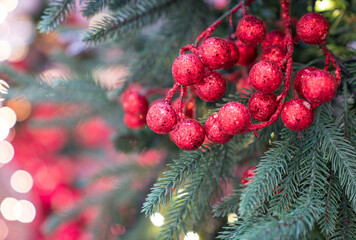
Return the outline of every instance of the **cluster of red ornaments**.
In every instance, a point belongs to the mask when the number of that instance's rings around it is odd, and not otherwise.
[[[140,93],[138,89],[129,89],[123,93],[122,100],[122,107],[125,114],[124,115],[124,122],[128,128],[134,129],[138,129],[143,127],[146,123],[146,116],[148,109],[149,104],[148,103],[147,99],[141,94]]]

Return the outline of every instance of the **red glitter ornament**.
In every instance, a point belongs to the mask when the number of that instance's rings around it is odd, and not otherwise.
[[[249,178],[257,176],[257,175],[254,174],[254,171],[258,168],[256,167],[250,167],[252,168],[248,168],[243,174],[241,178],[241,183],[242,185],[246,185],[248,183],[254,181],[251,179],[247,179]],[[243,186],[243,188],[246,188],[246,186]]]
[[[228,134],[232,135],[236,135],[242,133],[248,128],[251,123],[251,118],[250,113],[248,108],[242,104],[238,102],[230,102],[221,107],[221,108],[218,113],[218,120],[221,128]]]
[[[194,85],[195,90],[197,95],[203,100],[208,102],[212,102],[216,101],[221,98],[224,94],[226,89],[226,82],[223,76],[219,73],[215,71],[208,71],[204,74],[204,78],[203,81],[199,83]]]
[[[202,62],[198,57],[193,54],[184,54],[177,57],[172,66],[172,73],[174,80],[183,85],[188,86],[199,82],[202,81],[204,75],[205,67]]]
[[[308,44],[319,44],[323,42],[326,38],[328,34],[329,30],[329,24],[326,18],[320,14],[319,13],[311,12],[313,13],[308,13],[302,16],[298,22],[297,25],[296,29],[298,37],[303,41]]]
[[[217,144],[224,144],[231,140],[233,136],[228,134],[223,131],[218,122],[218,114],[216,113],[212,115],[206,120],[206,121],[204,125],[205,132],[208,138],[208,139]]]
[[[252,117],[260,121],[267,121],[273,114],[277,109],[278,105],[276,98],[277,99],[276,95],[273,93],[269,93],[255,92],[251,97],[248,103],[248,107],[250,111]]]
[[[302,91],[302,84],[304,80],[310,72],[316,70],[317,68],[313,66],[305,68],[304,68],[297,72],[294,79],[294,87],[297,92],[298,93],[300,97],[304,97],[304,95]]]
[[[285,35],[283,32],[276,30],[274,30],[267,33],[265,38],[261,45],[262,51],[270,46],[280,46],[281,48],[285,48]]]
[[[336,81],[334,77],[330,72],[320,69],[316,69],[316,70],[309,72],[303,80],[302,85],[302,90],[304,95],[306,99],[315,104],[323,104],[329,101],[333,98],[336,93],[337,89],[337,85]]]
[[[201,146],[205,139],[205,132],[203,126],[197,121],[193,119],[187,119],[180,122],[179,122],[172,132],[171,137],[174,143],[181,149],[189,151],[197,149]]]
[[[239,40],[246,44],[251,45],[256,45],[260,43],[265,39],[266,31],[266,24],[260,19],[254,16],[250,15],[245,15],[247,16],[242,17],[239,22],[236,31],[237,36]]]
[[[147,115],[147,124],[150,129],[155,132],[159,134],[166,134],[173,130],[173,129],[177,123],[177,116],[175,111],[173,107],[170,105],[164,102],[158,102],[149,109]]]
[[[256,46],[248,45],[246,45],[239,40],[236,40],[235,43],[239,50],[239,55],[240,53],[239,59],[237,63],[238,65],[247,66],[252,64],[255,60],[257,56],[257,50]]]
[[[122,100],[122,106],[123,110],[125,113],[129,113],[133,115],[138,115],[142,114],[144,115],[147,113],[148,109],[148,102],[146,98],[138,93],[139,92],[129,90],[124,92]]]
[[[131,129],[139,129],[144,127],[146,123],[146,116],[147,115],[143,114],[138,115],[129,113],[125,113],[124,116],[123,120],[126,126]]]
[[[280,63],[285,57],[287,53],[285,49],[285,48],[282,47],[278,45],[273,45],[265,48],[262,52],[260,58],[260,60],[266,60],[273,61],[277,63]]]
[[[314,119],[314,110],[309,102],[305,100],[298,98],[300,99],[293,99],[289,101],[286,102],[281,112],[281,119],[285,126],[290,129],[296,131],[301,131],[306,129],[310,127]]]
[[[228,68],[234,66],[237,62],[239,58],[239,51],[236,45],[231,42],[231,41],[217,37],[211,37],[204,41],[198,49],[198,54],[202,62],[210,69],[215,70],[213,69]]]
[[[249,75],[250,79],[250,82],[253,87],[259,91],[264,92],[272,92],[278,89],[278,88],[282,82],[283,76],[283,74],[280,68],[277,63],[270,61],[263,60],[254,65],[251,70]]]

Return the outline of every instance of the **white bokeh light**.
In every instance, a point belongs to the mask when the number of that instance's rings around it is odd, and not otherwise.
[[[199,235],[197,233],[191,232],[189,232],[185,235],[184,240],[199,240]]]
[[[2,202],[0,208],[2,214],[5,219],[9,221],[15,221],[16,219],[15,212],[15,208],[18,201],[17,199],[10,197],[6,197]]]
[[[16,191],[20,193],[26,193],[30,191],[33,185],[33,179],[31,175],[26,171],[22,170],[19,170],[14,173],[13,174],[10,179],[10,184],[12,188]]]
[[[34,205],[29,201],[25,200],[21,200],[17,202],[17,203],[14,210],[14,214],[16,218],[19,222],[25,223],[29,223],[33,221],[36,215],[36,209]]]
[[[0,4],[3,4],[6,8],[8,12],[12,12],[11,11],[15,10],[18,5],[18,0],[0,0]]]
[[[159,213],[154,213],[150,218],[151,221],[153,225],[160,227],[161,226],[164,224],[164,217]]]
[[[10,129],[8,124],[5,119],[0,118],[0,141],[4,140],[8,137]]]
[[[0,238],[1,240],[6,239],[7,239],[7,238],[9,231],[9,230],[6,224],[3,220],[0,220]]]
[[[8,59],[11,55],[12,50],[11,49],[11,44],[10,46],[9,42],[2,40],[0,40],[0,61],[4,61]]]
[[[0,141],[0,163],[2,164],[6,164],[8,163],[13,159],[14,155],[14,149],[12,145],[12,144],[7,141]]]
[[[8,124],[10,129],[11,128],[16,124],[17,117],[16,114],[11,108],[7,107],[1,107],[0,110],[0,118],[5,120]]]
[[[3,4],[0,2],[0,24],[4,22],[7,17],[8,13],[7,7]]]

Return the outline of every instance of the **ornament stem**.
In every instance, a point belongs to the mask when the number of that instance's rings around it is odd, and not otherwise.
[[[175,83],[173,87],[169,90],[165,99],[165,101],[167,104],[171,104],[170,103],[174,94],[177,90],[181,84],[177,83]]]

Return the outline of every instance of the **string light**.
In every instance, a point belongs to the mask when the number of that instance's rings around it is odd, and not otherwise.
[[[36,215],[36,209],[34,205],[29,201],[25,200],[21,200],[17,202],[14,209],[14,214],[16,218],[19,222],[25,223],[29,223],[33,221]]]
[[[12,128],[15,124],[17,119],[16,114],[11,108],[7,107],[4,107],[0,108],[0,118],[5,120],[8,124],[9,128]]]
[[[0,24],[4,22],[8,14],[8,12],[7,8],[4,4],[0,3]]]
[[[191,232],[189,232],[185,235],[184,240],[199,240],[199,235],[197,233]]]
[[[158,227],[162,226],[164,223],[164,217],[159,213],[154,213],[150,218],[151,221],[153,225],[157,226]]]
[[[228,223],[231,224],[232,224],[238,220],[238,218],[237,214],[233,213],[230,213],[228,216]]]
[[[10,197],[6,197],[2,202],[0,208],[0,210],[4,218],[9,221],[14,221],[16,220],[15,211],[15,207],[18,201],[17,199]]]
[[[18,0],[0,0],[0,4],[4,5],[6,8],[7,12],[11,12],[11,11],[15,10],[18,5]]]
[[[0,141],[5,140],[9,134],[10,129],[8,124],[4,119],[0,118]]]
[[[331,10],[335,8],[335,2],[331,0],[319,0],[315,2],[315,10],[320,12],[323,11]]]
[[[26,193],[30,191],[33,185],[33,179],[31,175],[26,171],[22,170],[19,170],[14,173],[13,174],[10,179],[10,184],[12,188],[16,191],[20,193]]]
[[[4,141],[0,141],[0,163],[2,164],[6,164],[10,162],[14,156],[14,149],[10,142]]]
[[[4,61],[8,59],[11,55],[11,46],[8,41],[2,40],[0,40],[0,61]],[[1,4],[0,6],[0,23],[1,21]]]

